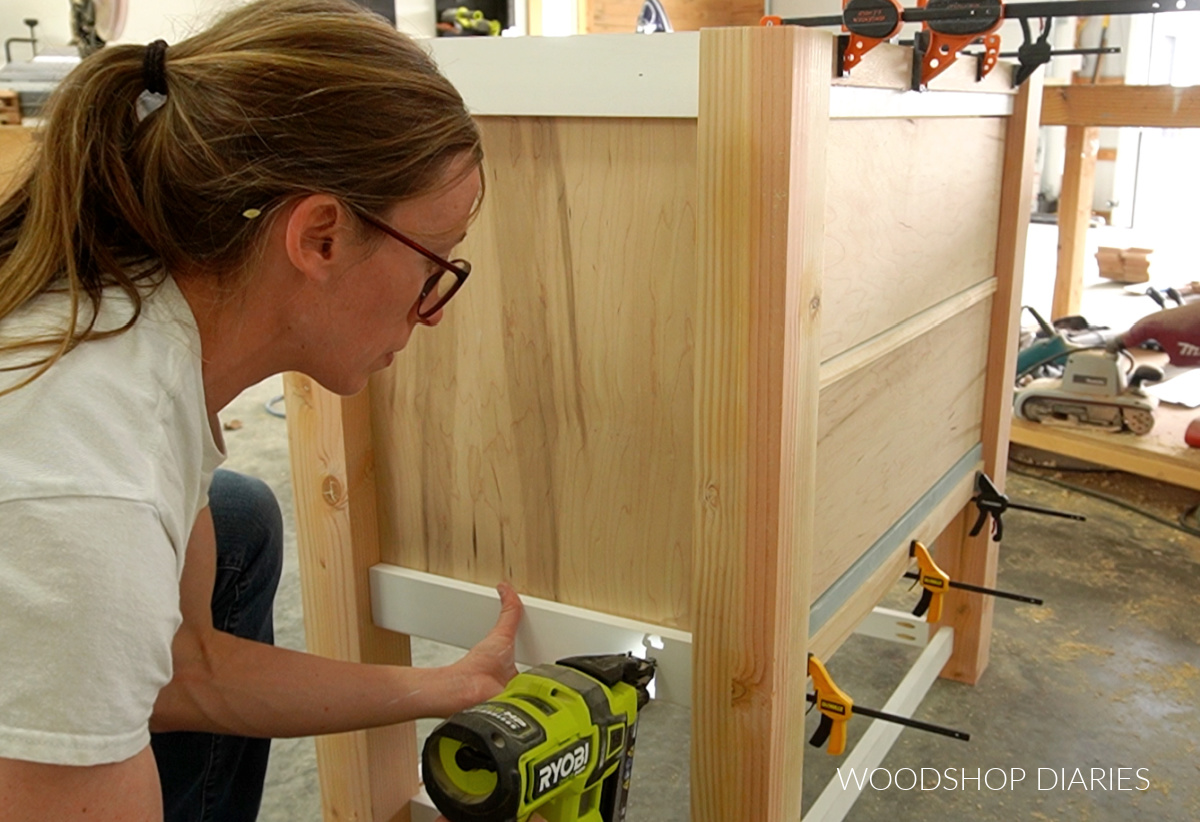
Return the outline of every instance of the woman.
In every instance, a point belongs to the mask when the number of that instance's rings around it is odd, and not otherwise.
[[[254,819],[270,737],[322,734],[445,715],[496,694],[515,672],[511,653],[521,602],[505,584],[497,627],[457,665],[431,670],[342,663],[270,647],[270,603],[278,573],[278,511],[264,486],[216,469],[224,454],[216,413],[246,387],[282,370],[300,370],[342,395],[357,391],[404,346],[418,325],[435,326],[470,266],[445,259],[463,237],[481,195],[479,136],[458,95],[421,50],[383,22],[339,0],[264,0],[234,11],[208,30],[179,44],[108,47],[82,63],[57,92],[29,177],[0,207],[0,805],[7,820]]]

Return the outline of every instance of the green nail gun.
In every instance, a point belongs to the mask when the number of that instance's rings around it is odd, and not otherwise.
[[[649,685],[654,675],[655,661],[626,655],[578,656],[530,669],[514,678],[499,696],[454,714],[435,729],[424,745],[422,760],[426,791],[439,811],[451,822],[525,822],[535,812],[547,822],[622,822],[625,817],[639,711],[649,702]]]

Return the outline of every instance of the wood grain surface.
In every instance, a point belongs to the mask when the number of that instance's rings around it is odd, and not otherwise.
[[[368,569],[380,561],[368,394],[364,392],[349,398],[339,398],[302,374],[285,374],[286,407],[307,651],[347,662],[411,665],[409,637],[374,627],[371,615]],[[324,735],[316,739],[324,815],[328,819],[390,819],[403,812],[418,789],[415,724],[409,723],[356,732]]]
[[[821,354],[823,361],[893,326],[916,313],[993,276],[999,208],[1000,177],[1004,148],[1005,118],[934,118],[918,120],[834,120],[830,125],[825,214],[825,280]]]
[[[811,595],[814,599],[834,581],[980,439],[991,303],[988,299],[821,392],[817,468],[816,542],[814,552]]]
[[[777,822],[799,818],[804,747],[797,743],[804,727],[809,575],[813,526],[819,350],[822,232],[828,112],[828,35],[788,28],[706,30],[701,34],[700,125],[698,137],[700,296],[697,304],[696,457],[698,476],[693,604],[692,818],[698,822],[749,819]]]
[[[474,265],[472,278],[436,330],[418,334],[394,367],[371,386],[381,500],[381,537],[384,561],[489,585],[506,576],[531,595],[673,627],[688,628],[693,528],[693,405],[695,273],[695,121],[562,120],[485,118],[482,122],[488,159],[485,205],[460,253]]]

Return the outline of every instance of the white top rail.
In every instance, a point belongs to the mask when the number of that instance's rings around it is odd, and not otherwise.
[[[476,116],[500,116],[694,118],[698,116],[700,35],[697,31],[668,34],[604,34],[563,37],[440,38],[428,41],[434,58]],[[831,118],[858,118],[1006,116],[1012,113],[1013,95],[959,90],[916,92],[833,84],[830,96]]]

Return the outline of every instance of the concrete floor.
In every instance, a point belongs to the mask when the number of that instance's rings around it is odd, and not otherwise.
[[[867,789],[847,817],[852,820],[1013,819],[1125,820],[1147,817],[1166,820],[1200,820],[1200,717],[1200,539],[1108,503],[1034,479],[1010,475],[1010,497],[1086,514],[1087,524],[1010,512],[1001,556],[1000,587],[1046,599],[1044,608],[997,601],[990,667],[976,687],[938,681],[916,716],[971,732],[969,744],[906,729],[881,767],[889,770],[929,768],[973,776],[977,769],[1024,769],[1025,781],[994,791],[961,781],[957,789],[912,790],[885,787],[887,774],[875,775],[881,790]],[[304,648],[284,421],[265,413],[264,404],[282,390],[275,379],[247,391],[221,415],[225,424],[240,423],[240,429],[226,431],[231,468],[260,476],[275,488],[288,522],[287,563],[276,611],[278,642],[289,647]],[[687,818],[688,712],[672,706],[652,704],[644,713],[629,813],[630,822],[684,822]],[[261,822],[315,822],[322,819],[312,740],[275,742]],[[915,650],[855,636],[828,663],[833,677],[862,705],[880,708],[915,656]],[[1116,490],[1170,520],[1200,499],[1200,493],[1128,478]],[[805,808],[813,802],[843,760],[807,746],[804,779]],[[1091,768],[1141,768],[1142,782],[1127,771],[1126,787],[1149,784],[1147,791],[1109,791],[1090,781]],[[419,664],[439,664],[459,652],[423,642],[415,644]],[[1068,781],[1079,767],[1089,786],[1052,787],[1050,769],[1065,769]],[[898,585],[887,602],[895,608],[912,607],[917,595]],[[850,724],[850,745],[867,727],[862,720]],[[1099,476],[1056,473],[1069,481]],[[806,737],[816,728],[816,713],[809,715]],[[902,771],[901,784],[907,787],[912,777]]]

